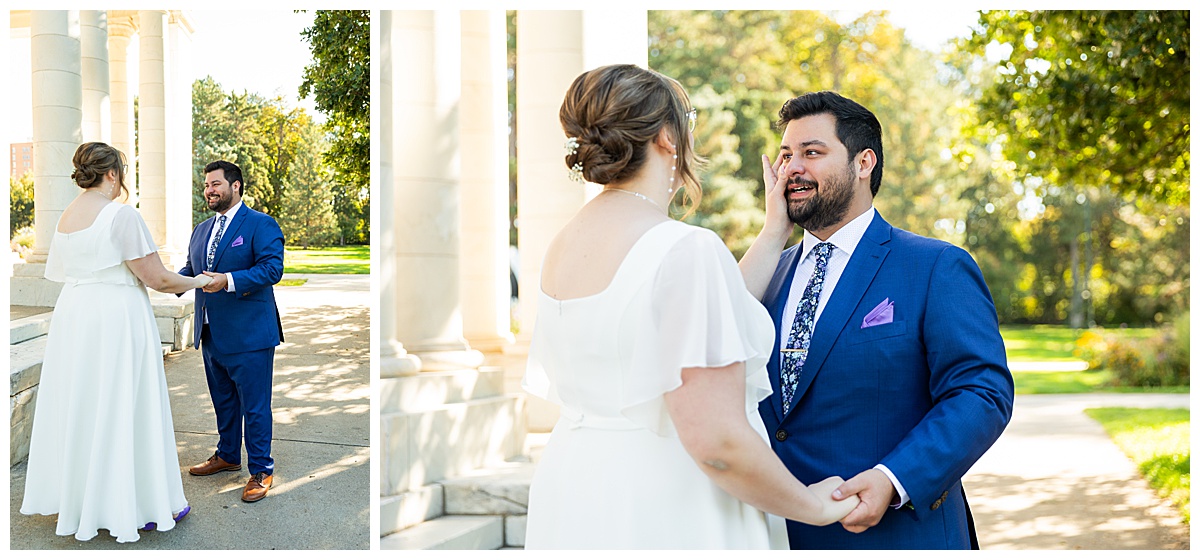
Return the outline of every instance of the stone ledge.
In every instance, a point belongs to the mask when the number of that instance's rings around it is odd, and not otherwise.
[[[408,528],[444,515],[444,493],[443,486],[439,484],[431,484],[413,491],[407,492],[399,495],[380,497],[379,518],[380,533],[385,536]]]
[[[493,367],[483,367],[478,370],[467,369],[446,372],[424,373],[405,377],[380,379],[380,412],[413,412],[439,409],[447,404],[461,403],[484,398],[500,396],[504,394],[504,370]]]
[[[52,316],[52,312],[47,312],[19,319],[10,321],[10,345],[13,345],[46,335],[49,329],[50,320]]]
[[[10,397],[39,384],[41,368],[44,355],[47,338],[41,337],[10,346]]]
[[[444,516],[388,536],[380,540],[380,550],[496,550],[504,546],[503,519],[498,516]]]
[[[27,458],[29,449],[34,410],[38,389],[36,385],[29,389],[10,395],[10,467],[19,463]]]
[[[402,492],[489,465],[503,464],[507,460],[523,455],[526,431],[524,420],[524,398],[512,395],[475,400],[467,403],[450,404],[436,410],[408,413],[381,413],[380,418],[382,457],[380,475],[381,492],[385,495]],[[408,451],[399,449],[402,444]]]
[[[149,298],[156,317],[177,319],[189,316],[194,313],[194,296],[190,291],[180,298],[172,294],[163,294],[152,290],[148,290]]]
[[[504,523],[505,543],[506,548],[511,547],[524,548],[527,525],[527,515],[511,515],[505,517]]]
[[[463,514],[480,515],[524,515],[528,510],[529,490],[535,467],[534,463],[510,463],[503,466],[476,470],[457,478],[442,481],[445,490],[446,514],[451,515]]]

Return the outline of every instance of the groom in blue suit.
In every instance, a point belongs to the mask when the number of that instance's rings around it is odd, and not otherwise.
[[[250,474],[241,498],[248,503],[263,499],[273,483],[274,463],[270,453],[272,434],[271,398],[274,348],[284,340],[279,313],[272,288],[283,276],[284,238],[276,220],[241,203],[245,185],[239,166],[223,160],[207,164],[204,193],[208,205],[216,214],[196,227],[190,239],[188,261],[179,274],[191,276],[200,271],[214,279],[207,287],[196,291],[194,345],[202,350],[209,390],[216,416],[219,439],[216,451],[208,460],[189,469],[191,475],[203,476],[240,469],[243,434]]]
[[[882,179],[883,157],[880,123],[868,109],[835,93],[817,92],[791,99],[781,108],[779,125],[784,129],[781,152],[774,165],[764,156],[764,179],[767,183],[767,225],[741,263],[750,290],[760,297],[777,325],[776,355],[768,364],[774,393],[759,405],[775,451],[798,479],[810,483],[836,474],[847,479],[834,493],[835,500],[858,494],[861,504],[839,523],[820,528],[788,521],[788,535],[792,549],[964,549],[978,546],[961,478],[1002,433],[1011,416],[1014,389],[991,295],[974,260],[958,247],[892,227],[872,207]],[[783,251],[795,223],[804,229],[804,241]]]

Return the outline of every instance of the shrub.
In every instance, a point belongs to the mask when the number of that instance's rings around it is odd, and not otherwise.
[[[1087,330],[1076,340],[1073,354],[1078,358],[1086,362],[1089,370],[1095,370],[1101,368],[1104,364],[1104,357],[1108,348],[1108,340],[1102,333],[1095,330]]]
[[[26,260],[28,256],[33,250],[35,242],[35,229],[31,226],[25,226],[15,231],[10,240],[10,249],[14,252],[18,253],[22,260]]]
[[[1190,386],[1190,313],[1185,311],[1174,318],[1173,323],[1145,341],[1133,341],[1115,338],[1104,341],[1104,349],[1101,355],[1101,362],[1112,371],[1112,384],[1119,386],[1145,387]],[[1092,342],[1092,349],[1097,346]]]

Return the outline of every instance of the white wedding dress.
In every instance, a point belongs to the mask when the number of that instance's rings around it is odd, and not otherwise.
[[[68,234],[55,231],[46,266],[46,278],[64,283],[51,320],[34,415],[24,498],[20,511],[24,514],[58,515],[56,533],[87,541],[105,528],[120,542],[138,541],[138,529],[153,521],[161,532],[174,527],[173,515],[186,507],[165,379],[159,334],[146,289],[124,262],[158,251],[147,227],[135,208],[114,202],[103,208],[89,228]]]
[[[539,307],[523,386],[529,393],[561,405],[561,414],[536,469],[530,490],[526,540],[526,549],[745,549],[788,548],[783,520],[743,503],[715,485],[684,450],[666,409],[663,395],[681,386],[682,367],[715,367],[746,361],[746,417],[765,442],[767,435],[757,410],[758,402],[771,393],[765,365],[773,347],[774,329],[768,313],[747,290],[733,256],[712,231],[669,220],[651,228],[631,248],[608,287],[596,295],[560,301],[539,292]]]

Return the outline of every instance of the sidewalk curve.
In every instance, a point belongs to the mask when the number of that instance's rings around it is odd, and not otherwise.
[[[1137,471],[1136,466],[1112,442],[1099,423],[1082,413],[1085,408],[1108,407],[1190,408],[1190,394],[1095,394],[1065,395],[1017,395],[1011,423],[996,444],[969,470],[964,483],[983,549],[1102,550],[1131,549],[1190,549],[1190,527],[1183,523],[1175,508],[1156,496]]]
[[[276,349],[273,402],[274,427],[272,453],[276,463],[273,486],[265,500],[243,504],[240,493],[249,475],[245,469],[200,478],[183,473],[184,491],[194,511],[171,531],[142,533],[139,542],[120,545],[104,531],[86,543],[54,534],[56,516],[27,516],[19,513],[25,480],[25,461],[10,469],[10,545],[11,549],[87,550],[370,549],[370,459],[369,275],[288,275],[284,278],[307,278],[305,285],[276,287],[286,342]],[[217,436],[200,350],[190,349],[166,357],[166,371],[181,470],[205,460],[215,448]]]

